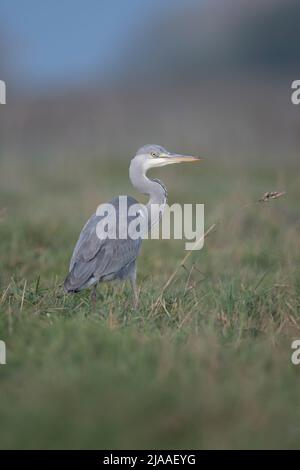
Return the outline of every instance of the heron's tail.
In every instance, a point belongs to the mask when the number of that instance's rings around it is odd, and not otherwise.
[[[68,279],[68,276],[64,282],[64,289],[65,293],[74,293],[79,291],[75,289],[71,286],[71,285]]]
[[[76,278],[75,280],[72,272],[73,271],[71,271],[66,278],[64,282],[64,291],[67,293],[77,293],[81,290],[78,286],[78,280],[76,283]]]
[[[79,263],[74,265],[72,269],[69,273],[64,282],[64,289],[66,293],[75,293],[80,291],[93,285],[97,281],[93,274],[95,266],[96,260],[93,260],[93,262],[87,263]]]

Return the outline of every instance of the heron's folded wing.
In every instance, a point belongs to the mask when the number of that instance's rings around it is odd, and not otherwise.
[[[81,232],[73,253],[70,264],[70,272],[73,268],[75,263],[79,261],[87,261],[92,260],[101,248],[105,240],[100,239],[97,235],[97,225],[101,219],[95,213],[87,222]]]
[[[103,271],[109,262],[110,256],[109,250],[104,250],[105,239],[100,239],[97,234],[97,225],[101,218],[95,214],[88,220],[88,221],[82,230],[76,245],[71,259],[69,273],[65,281],[65,286],[66,290],[80,290],[89,280],[92,277],[97,265]]]
[[[80,289],[86,285],[92,277],[99,279],[102,277],[120,272],[124,268],[135,260],[139,253],[141,243],[141,239],[134,240],[130,238],[122,239],[111,239],[107,238],[103,239],[99,238],[97,231],[97,225],[102,218],[95,214],[87,222],[82,231],[74,250],[70,265],[70,272],[66,280],[66,288],[70,290],[75,290]]]
[[[93,284],[93,280],[98,267],[99,272],[104,272],[106,268],[110,263],[111,255],[110,250],[106,247],[102,247],[95,257],[90,260],[86,260],[80,259],[76,260],[65,282],[65,287],[67,291],[77,291],[83,288],[88,286],[91,280]]]
[[[106,241],[109,242],[104,244],[103,249],[108,257],[109,261],[104,268],[103,261],[96,263],[95,275],[98,279],[103,276],[111,275],[119,272],[134,261],[135,261],[139,253],[141,245],[141,239],[136,240],[129,238],[125,239],[109,240]],[[96,257],[98,259],[102,250],[101,250]]]

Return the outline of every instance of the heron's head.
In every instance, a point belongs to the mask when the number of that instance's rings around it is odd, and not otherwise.
[[[184,155],[170,152],[158,145],[145,145],[138,150],[134,159],[136,161],[146,170],[152,168],[159,167],[175,163],[194,162],[201,160],[201,158],[196,156]]]

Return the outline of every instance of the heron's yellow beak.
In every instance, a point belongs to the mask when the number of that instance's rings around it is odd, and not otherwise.
[[[161,154],[160,157],[162,158],[166,158],[167,161],[171,163],[177,163],[192,162],[196,162],[202,160],[203,158],[198,156],[194,156],[177,154],[170,153],[168,154]]]

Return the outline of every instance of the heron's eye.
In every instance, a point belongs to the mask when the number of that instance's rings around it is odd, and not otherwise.
[[[158,157],[158,154],[155,152],[151,152],[151,156],[154,157]]]

